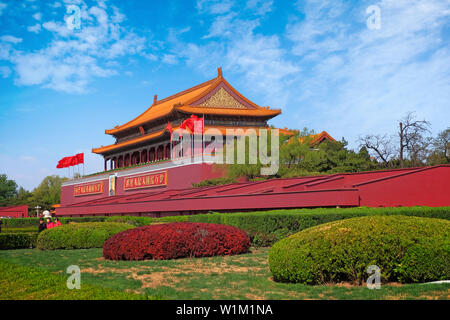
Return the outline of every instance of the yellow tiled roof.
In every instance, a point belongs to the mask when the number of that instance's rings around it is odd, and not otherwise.
[[[124,124],[105,131],[106,134],[115,134],[130,128],[136,128],[147,122],[169,115],[174,109],[184,113],[210,114],[231,115],[239,115],[271,117],[281,114],[281,110],[273,109],[266,107],[261,107],[255,104],[243,96],[223,78],[220,67],[218,77],[215,78],[166,98],[159,101],[155,101],[146,111],[134,119]],[[242,109],[198,106],[191,105],[214,90],[219,84],[223,84],[237,96],[251,106],[251,108]]]

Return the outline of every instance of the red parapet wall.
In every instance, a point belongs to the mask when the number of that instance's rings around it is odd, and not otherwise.
[[[137,192],[163,191],[177,189],[184,189],[192,187],[192,183],[197,183],[207,179],[218,177],[223,175],[223,171],[211,164],[203,163],[195,163],[195,164],[166,167],[163,165],[150,165],[132,169],[119,170],[116,178],[114,194],[118,196],[130,195]],[[73,180],[63,183],[61,194],[61,206],[66,206],[93,200],[109,197],[110,189],[110,183],[109,179],[112,173]]]
[[[28,217],[28,207],[27,205],[24,205],[20,206],[0,207],[0,217],[4,217],[21,218]]]
[[[440,165],[440,166],[339,174],[282,179],[273,179],[255,182],[247,182],[218,186],[198,188],[170,189],[147,189],[130,192],[110,197],[104,196],[94,199],[63,206],[57,209],[57,215],[147,215],[156,217],[183,214],[193,214],[214,211],[230,212],[234,211],[263,210],[286,208],[343,207],[367,206],[372,207],[419,206],[437,207],[442,206],[450,206],[450,165]]]

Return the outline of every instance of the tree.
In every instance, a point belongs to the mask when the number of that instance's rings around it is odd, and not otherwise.
[[[56,175],[55,175],[45,177],[38,187],[33,190],[32,198],[30,198],[29,205],[33,207],[37,205],[41,206],[44,209],[49,209],[53,204],[57,204],[60,202],[61,190],[61,186],[63,181],[67,180],[67,178],[62,178]]]
[[[427,164],[432,165],[442,164],[446,164],[450,163],[450,127],[438,134],[437,137],[432,140],[432,150],[427,160]]]
[[[16,197],[13,200],[13,204],[16,205],[28,205],[31,197],[32,195],[32,193],[22,187],[19,187]]]
[[[359,137],[358,141],[360,148],[364,148],[366,151],[371,150],[375,153],[375,157],[376,157],[378,161],[383,161],[384,166],[388,166],[391,159],[394,153],[392,145],[392,137],[386,135],[367,135],[363,137]]]
[[[292,136],[280,134],[280,162],[286,165],[288,169],[295,164],[297,164],[304,159],[306,155],[310,150],[309,144],[311,139],[306,129],[301,133],[296,130]]]
[[[18,187],[15,181],[14,180],[10,180],[8,179],[6,174],[0,174],[0,206],[8,206],[13,204],[11,202],[17,194],[17,187]]]
[[[427,153],[427,149],[430,141],[424,138],[424,134],[430,131],[430,123],[425,120],[416,120],[415,117],[414,112],[408,112],[406,116],[399,121],[399,129],[398,133],[399,143],[399,159],[401,168],[404,168],[405,151],[408,152],[410,158],[413,165],[417,165],[421,163]]]

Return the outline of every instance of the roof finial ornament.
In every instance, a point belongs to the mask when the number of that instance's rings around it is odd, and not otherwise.
[[[154,97],[154,104],[158,103],[157,102],[157,94],[155,94]]]
[[[221,78],[223,77],[222,71],[222,67],[219,67],[218,70],[218,77]]]

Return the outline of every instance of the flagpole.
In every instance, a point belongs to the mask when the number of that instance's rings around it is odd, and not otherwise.
[[[202,148],[201,153],[202,151],[202,164],[204,161],[204,140],[205,124],[205,118],[203,113],[202,129]]]
[[[171,133],[170,144],[170,159],[172,162],[173,158],[173,151],[172,142],[173,144],[172,139],[172,135]]]

